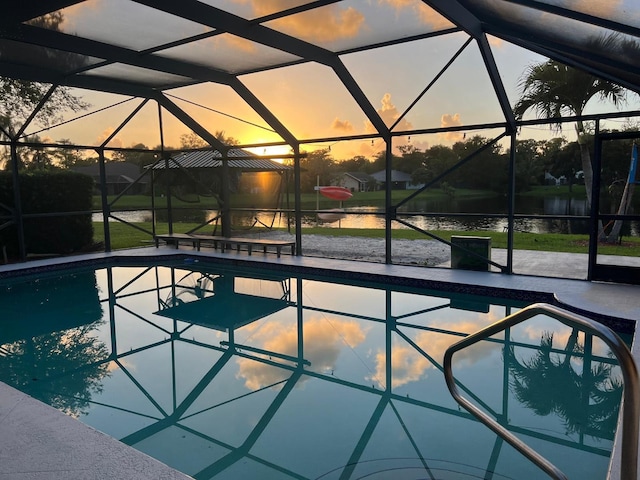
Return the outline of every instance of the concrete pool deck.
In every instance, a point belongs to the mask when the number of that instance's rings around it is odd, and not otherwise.
[[[175,479],[190,478],[134,449],[75,420],[0,382],[0,479],[91,479],[96,478]],[[111,258],[133,257],[139,259],[161,255],[188,255],[193,258],[221,258],[253,263],[265,262],[270,264],[318,270],[328,270],[423,280],[442,283],[445,290],[449,284],[552,294],[559,302],[575,308],[603,315],[637,321],[640,317],[640,286],[622,285],[528,275],[504,275],[495,273],[358,262],[310,257],[292,257],[286,254],[279,258],[272,254],[228,252],[224,254],[206,249],[196,253],[191,247],[176,248],[162,247],[130,250],[0,266],[0,275],[19,270]],[[569,278],[582,273],[575,266],[582,264],[569,254],[555,254],[548,265],[557,271],[564,271]],[[618,478],[620,470],[618,439],[613,454],[610,479]],[[640,364],[640,334],[636,330],[632,350],[636,362]],[[542,255],[532,251],[529,261],[539,267]],[[527,253],[520,252],[518,261],[527,266]]]

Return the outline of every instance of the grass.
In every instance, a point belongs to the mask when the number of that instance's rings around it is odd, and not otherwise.
[[[588,253],[588,235],[552,234],[539,234],[520,232],[514,232],[514,249],[576,253]],[[112,249],[117,249],[137,247],[153,243],[150,235],[125,224],[113,222],[110,224]],[[310,227],[303,229],[302,234],[314,234],[330,236],[358,236],[378,238],[384,238],[385,232],[381,229],[367,229]],[[456,231],[434,230],[429,232],[448,241],[454,235],[466,235],[491,237],[493,248],[507,248],[507,234],[502,232],[484,231]],[[551,187],[547,186],[537,186],[521,195],[536,197],[547,195],[584,198],[584,186],[574,185],[570,191],[568,186]],[[640,239],[634,237],[624,238],[621,245],[599,244],[598,253],[611,255],[640,256]],[[151,205],[151,197],[144,195],[126,195],[117,200],[116,207],[124,209],[149,209]],[[269,200],[253,194],[233,194],[232,203],[235,208],[250,208],[262,205],[269,205]],[[198,201],[193,203],[172,199],[172,207],[216,210],[218,207],[215,198],[199,197]],[[357,204],[384,204],[385,191],[357,193]],[[407,229],[392,230],[392,237],[396,239],[411,239],[415,240],[429,238],[418,232]],[[456,189],[456,198],[487,198],[496,194],[486,191]],[[302,198],[302,209],[314,209],[317,197],[316,193],[303,193]],[[104,241],[102,223],[94,223],[94,241],[99,242]],[[413,192],[404,190],[394,190],[391,195],[395,204]],[[446,196],[445,192],[435,189],[421,193],[421,197],[437,198]],[[185,232],[198,226],[194,223],[181,223],[176,225],[175,231]],[[320,209],[335,206],[335,202],[320,197]],[[166,206],[166,198],[156,198],[156,208]],[[143,222],[136,225],[151,232],[151,223]],[[158,233],[167,233],[168,229],[167,224],[159,224]],[[94,197],[94,207],[100,209],[100,197]],[[109,197],[111,201],[116,197]]]
[[[524,250],[563,252],[572,253],[588,253],[588,236],[572,234],[540,234],[521,232],[514,232],[514,248]],[[133,248],[152,244],[152,237],[148,234],[125,224],[112,222],[110,226],[111,244],[113,249]],[[331,236],[349,236],[375,238],[384,238],[385,232],[381,229],[367,229],[310,227],[301,229],[303,236],[309,234]],[[455,235],[491,237],[493,248],[507,248],[507,233],[488,231],[466,231],[434,230],[429,232],[448,241]],[[622,245],[614,245],[602,244],[598,246],[598,254],[630,256],[640,256],[640,238],[630,237],[623,239]],[[429,238],[419,232],[407,229],[392,230],[392,239],[424,240]],[[99,242],[105,241],[102,223],[94,223],[94,241]],[[185,232],[196,227],[196,223],[181,223],[174,225],[174,231]],[[136,223],[136,225],[151,232],[151,222]],[[157,229],[158,233],[168,233],[168,228],[166,224],[160,224]],[[260,231],[253,228],[252,232]]]

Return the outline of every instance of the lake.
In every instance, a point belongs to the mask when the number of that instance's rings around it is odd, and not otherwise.
[[[506,215],[508,208],[506,198],[502,197],[458,199],[415,199],[398,209],[398,217],[423,230],[473,230],[504,231],[507,226],[507,219],[477,216],[479,214]],[[346,217],[332,222],[319,222],[315,213],[303,214],[303,228],[319,225],[334,228],[360,228],[383,229],[385,225],[384,214],[384,207],[379,205],[355,205],[355,202],[347,201],[343,203]],[[586,200],[556,196],[544,197],[516,197],[515,214],[526,215],[571,216],[587,216],[588,212]],[[536,219],[516,219],[516,230],[534,233],[588,233],[588,220],[577,220],[542,218]],[[249,227],[255,223],[269,226],[287,228],[287,214],[245,212],[233,212],[233,225]],[[174,220],[201,221],[215,217],[217,210],[194,210],[184,209],[174,211]],[[118,217],[129,222],[151,221],[151,210],[136,210],[116,213]],[[625,235],[638,235],[640,230],[639,222],[632,222]],[[407,227],[393,221],[392,228],[402,229]],[[97,222],[101,221],[101,214],[94,214],[93,220]],[[455,214],[454,218],[447,214]],[[335,207],[339,206],[337,201]]]

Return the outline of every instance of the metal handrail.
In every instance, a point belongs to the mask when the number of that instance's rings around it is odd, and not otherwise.
[[[616,356],[620,364],[624,382],[624,392],[622,420],[621,424],[622,432],[622,466],[620,480],[637,480],[638,444],[640,409],[640,395],[638,371],[630,351],[622,339],[608,327],[587,318],[548,304],[538,303],[525,308],[496,322],[452,345],[445,352],[443,366],[446,383],[451,394],[458,403],[540,468],[553,478],[559,480],[567,480],[565,474],[554,465],[522,441],[462,395],[459,391],[452,373],[452,356],[456,352],[537,315],[542,314],[549,316],[573,328],[579,328],[602,339]]]

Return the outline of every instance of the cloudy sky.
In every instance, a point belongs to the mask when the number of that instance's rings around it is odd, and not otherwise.
[[[467,34],[458,32],[404,44],[344,55],[340,58],[387,126],[396,124],[394,131],[500,122],[503,118],[475,41],[468,44],[457,59],[411,109],[407,110],[467,40]],[[374,133],[375,129],[331,69],[315,62],[292,66],[238,77],[281,121],[299,140]],[[264,23],[269,27],[330,50],[338,50],[451,27],[447,20],[418,0],[350,0]],[[142,50],[183,38],[208,32],[212,28],[165,14],[128,0],[89,0],[64,10],[63,31],[137,50]],[[221,131],[245,144],[280,141],[280,137],[229,87],[215,84],[203,84],[167,91],[176,103],[212,132]],[[190,44],[166,49],[156,54],[235,72],[294,59],[292,55],[228,34],[221,34]],[[131,101],[90,117],[91,121],[76,122],[45,132],[44,136],[56,140],[66,137],[80,144],[98,144],[109,136],[139,101]],[[518,81],[527,66],[544,58],[491,36],[489,41],[511,103],[518,99]],[[110,146],[130,146],[139,142],[153,147],[159,143],[157,106],[150,103],[111,142]],[[256,18],[304,3],[296,0],[207,0],[203,2],[248,19]],[[331,146],[334,158],[349,158],[355,155],[371,156],[384,148],[383,142],[370,140],[307,145],[306,150]],[[610,15],[614,20],[627,13],[629,1],[591,2],[572,0],[570,4],[590,13]],[[399,137],[396,145],[410,143],[419,148],[460,140],[462,133],[425,136]],[[143,79],[155,73],[113,64],[89,74]],[[189,131],[166,112],[163,116],[165,145],[178,146],[180,136]],[[91,103],[94,110],[122,101],[123,97],[83,91],[78,93]],[[545,128],[523,133],[546,136]],[[614,109],[593,103],[591,110]],[[266,153],[288,151],[285,146]]]

